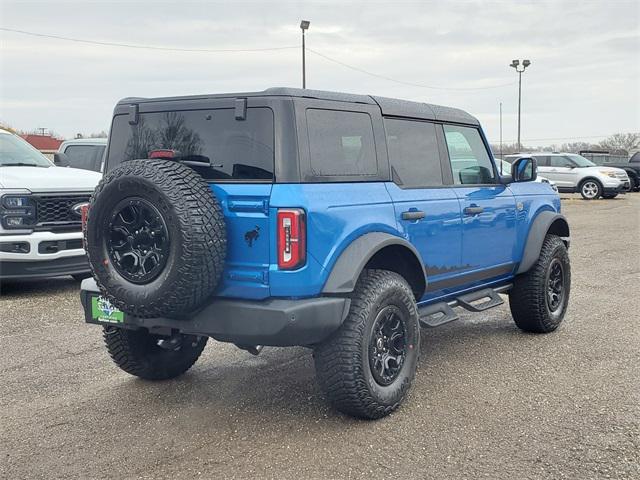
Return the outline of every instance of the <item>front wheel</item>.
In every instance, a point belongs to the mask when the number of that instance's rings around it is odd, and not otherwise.
[[[524,331],[535,333],[548,333],[553,331],[561,324],[566,312],[570,294],[571,280],[570,263],[567,249],[561,238],[555,235],[547,235],[545,239],[537,262],[525,273],[519,275],[515,278],[514,285],[509,294],[509,303],[513,318],[517,326]]]
[[[129,374],[148,380],[164,380],[174,378],[186,372],[197,361],[207,342],[208,338],[188,335],[181,335],[170,338],[165,336],[151,334],[145,329],[131,330],[109,326],[105,326],[103,332],[105,344],[110,355],[115,364]]]
[[[602,193],[602,187],[598,181],[590,179],[586,179],[580,186],[580,192],[583,198],[587,200],[592,200],[596,199],[600,197]]]
[[[315,348],[314,355],[317,377],[321,387],[331,404],[339,411],[358,418],[375,419],[388,415],[402,403],[410,387],[416,371],[420,345],[420,333],[416,303],[411,289],[405,280],[398,273],[382,270],[365,270],[361,276],[352,295],[350,311],[341,328],[330,338]]]

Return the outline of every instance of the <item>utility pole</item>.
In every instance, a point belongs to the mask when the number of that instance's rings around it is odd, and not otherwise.
[[[305,47],[305,30],[308,30],[311,21],[301,20],[300,26],[302,33],[302,88],[305,89],[306,87],[306,68]]]
[[[514,59],[510,65],[513,69],[514,67],[518,73],[519,77],[518,82],[518,133],[517,146],[519,153],[522,149],[521,142],[521,92],[522,74],[531,63],[529,60],[523,60],[520,67],[520,60]]]
[[[502,102],[500,102],[499,107],[499,124],[500,126],[499,131],[500,129],[499,138],[499,149],[501,162],[500,165],[500,172],[502,175],[502,171],[503,149],[503,144],[502,135],[503,131],[502,128]]]

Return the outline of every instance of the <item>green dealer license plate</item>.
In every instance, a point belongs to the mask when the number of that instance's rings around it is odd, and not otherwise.
[[[91,299],[91,311],[93,320],[101,322],[120,324],[124,322],[124,314],[122,311],[118,310],[106,299],[100,296],[93,296]]]

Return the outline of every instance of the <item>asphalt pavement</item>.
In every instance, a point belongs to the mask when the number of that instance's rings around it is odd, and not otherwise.
[[[571,257],[573,278],[569,312],[559,331],[548,335],[523,334],[515,327],[506,304],[481,314],[465,314],[461,320],[439,328],[422,331],[422,355],[410,397],[398,411],[381,421],[357,421],[329,408],[316,385],[311,350],[267,348],[257,358],[228,344],[210,341],[198,363],[180,379],[157,383],[135,379],[116,368],[103,347],[100,327],[84,324],[79,299],[79,285],[69,278],[3,284],[0,299],[0,477],[9,479],[36,478],[257,478],[300,479],[314,478],[541,479],[640,479],[640,194],[629,194],[613,200],[584,201],[573,195],[564,195],[563,208],[572,229]]]

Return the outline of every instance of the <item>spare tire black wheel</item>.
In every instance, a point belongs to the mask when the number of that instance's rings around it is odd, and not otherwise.
[[[127,161],[103,177],[92,196],[85,232],[85,243],[91,267],[100,290],[118,309],[137,317],[179,317],[198,308],[212,295],[220,280],[226,255],[226,229],[222,210],[207,183],[192,169],[175,161],[151,159]]]

